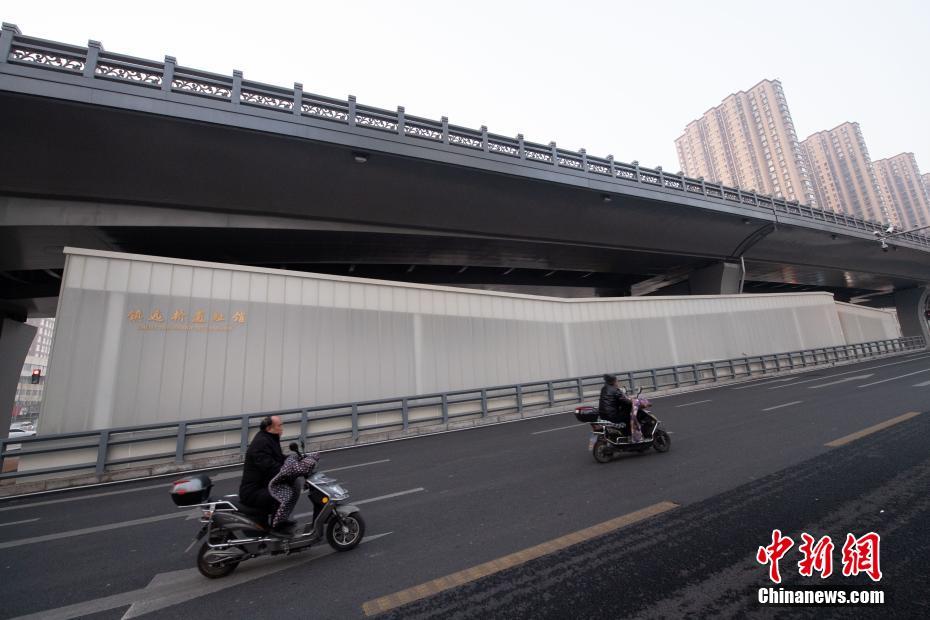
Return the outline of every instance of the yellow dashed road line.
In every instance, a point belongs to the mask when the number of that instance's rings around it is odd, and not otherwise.
[[[828,447],[838,447],[852,442],[861,438],[917,416],[921,412],[909,412],[900,416],[893,418],[859,431],[834,440],[825,444]]]
[[[364,603],[362,609],[366,616],[372,616],[442,592],[517,566],[536,558],[551,554],[571,546],[649,518],[677,507],[676,503],[665,501],[561,537],[467,569]]]

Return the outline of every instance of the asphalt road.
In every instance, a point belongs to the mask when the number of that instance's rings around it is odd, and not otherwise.
[[[199,526],[168,498],[168,480],[154,480],[0,502],[0,617],[172,618],[198,615],[240,618],[286,614],[298,618],[361,618],[364,604],[664,502],[678,505],[665,513],[558,551],[386,611],[384,617],[622,617],[864,615],[927,617],[930,598],[925,592],[930,572],[930,499],[930,352],[656,399],[653,411],[673,434],[671,452],[624,456],[606,466],[595,463],[586,449],[589,429],[568,414],[323,454],[322,466],[347,487],[367,520],[367,542],[352,552],[337,555],[324,546],[290,556],[247,561],[225,580],[206,580],[195,570],[193,552],[183,553]],[[757,547],[768,544],[776,527],[800,541],[800,532],[833,536],[837,571],[845,533],[879,532],[883,581],[835,575],[823,583],[884,590],[888,599],[881,607],[763,607],[755,602],[758,589],[769,585],[767,569],[754,560]],[[835,448],[825,444],[909,412],[927,412]],[[797,574],[795,548],[781,562],[786,587],[809,584]],[[218,477],[214,494],[235,493],[238,472],[224,469]]]

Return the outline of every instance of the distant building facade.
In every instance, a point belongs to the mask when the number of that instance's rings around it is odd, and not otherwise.
[[[879,186],[859,124],[852,122],[846,122],[832,129],[818,132],[801,142],[801,149],[808,164],[819,208],[839,213],[845,213],[875,222],[900,224],[893,207],[886,203],[883,193]]]
[[[44,395],[45,385],[51,350],[51,346],[55,323],[55,319],[51,318],[44,319],[28,319],[27,324],[37,327],[36,333],[27,355],[21,371],[13,408],[14,421],[34,420],[40,415]],[[37,378],[34,383],[33,375],[38,372]]]
[[[893,205],[899,216],[899,225],[906,230],[930,225],[930,193],[921,175],[913,153],[902,153],[895,156],[873,162],[878,182],[886,202]]]
[[[682,172],[689,177],[703,177],[708,180],[811,205],[818,206],[807,163],[801,148],[780,82],[776,80],[763,80],[745,92],[741,91],[727,96],[720,105],[709,110],[700,118],[688,124],[683,135],[675,141]]]

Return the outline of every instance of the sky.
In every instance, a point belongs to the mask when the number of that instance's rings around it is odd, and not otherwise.
[[[30,36],[81,45],[93,38],[107,50],[155,60],[174,55],[180,65],[229,75],[237,68],[249,79],[288,88],[301,81],[305,91],[340,99],[354,93],[360,103],[390,109],[405,105],[407,114],[436,119],[448,115],[450,123],[512,136],[522,132],[527,140],[571,149],[586,148],[589,154],[678,171],[674,141],[690,122],[734,92],[747,89],[764,78],[781,80],[799,139],[848,121],[859,122],[872,160],[912,151],[922,172],[930,171],[930,5],[926,0],[775,0],[638,1],[444,1],[260,2],[163,1],[158,3],[45,1],[0,4],[0,18]]]

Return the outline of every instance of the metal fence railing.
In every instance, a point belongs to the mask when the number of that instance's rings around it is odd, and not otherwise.
[[[28,458],[45,455],[46,466],[33,469],[10,471],[0,474],[0,481],[36,476],[80,472],[95,476],[130,466],[156,463],[181,464],[198,457],[244,455],[252,432],[265,415],[280,415],[285,423],[284,442],[300,437],[313,441],[344,438],[349,444],[371,433],[397,431],[401,434],[412,427],[443,425],[462,420],[555,407],[562,404],[576,403],[597,395],[602,384],[602,375],[587,376],[447,392],[211,418],[40,436],[27,439],[0,439],[0,464],[11,457]],[[924,338],[912,337],[754,356],[616,373],[620,383],[627,387],[640,386],[649,391],[654,391],[743,379],[790,370],[869,358],[925,348]]]
[[[180,66],[170,55],[161,62],[106,52],[98,42],[90,42],[86,48],[25,36],[13,24],[4,24],[0,41],[0,62],[81,77],[101,83],[117,83],[151,91],[162,91],[162,97],[195,97],[232,106],[244,112],[287,116],[299,122],[316,123],[320,120],[345,126],[353,132],[375,132],[438,144],[453,149],[484,153],[489,156],[589,175],[626,184],[633,183],[693,196],[698,195],[729,205],[735,203],[775,215],[782,214],[868,232],[883,230],[886,225],[842,213],[828,211],[756,192],[665,172],[661,167],[649,168],[615,161],[612,155],[601,157],[590,155],[583,149],[573,151],[557,147],[556,143],[542,144],[525,141],[522,133],[515,138],[489,133],[487,127],[475,129],[452,125],[445,116],[439,121],[407,115],[403,107],[387,110],[358,104],[354,95],[342,100],[305,93],[300,83],[291,88],[277,87],[243,79],[242,72],[235,71],[231,77]],[[930,237],[910,232],[897,234],[894,239],[930,249]]]

